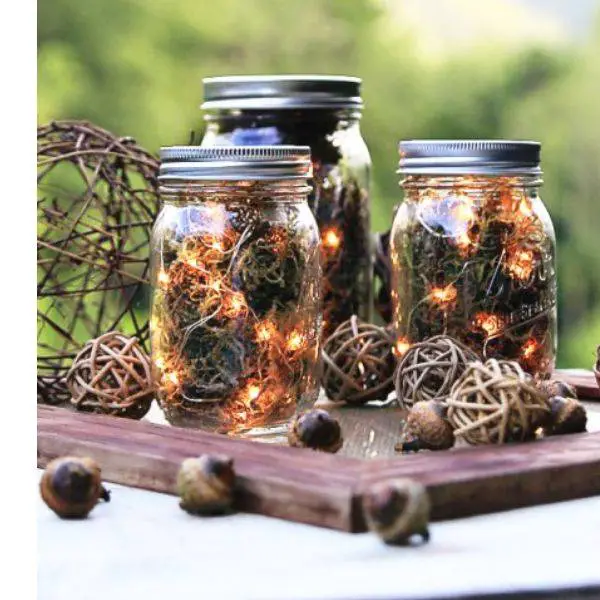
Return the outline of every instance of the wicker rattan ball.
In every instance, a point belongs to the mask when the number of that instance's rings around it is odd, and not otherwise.
[[[71,402],[78,410],[121,416],[137,419],[142,418],[149,410],[154,394],[152,379],[150,357],[143,351],[136,337],[129,337],[113,331],[89,341],[75,358],[66,378],[68,387],[72,395]]]
[[[149,273],[149,240],[152,224],[158,209],[157,177],[159,164],[156,158],[135,143],[132,138],[120,137],[84,121],[56,121],[38,128],[37,273],[38,403],[61,404],[68,397],[65,376],[78,350],[89,339],[115,329],[137,337],[145,349],[148,336],[148,318],[144,305]]]
[[[362,404],[372,400],[385,400],[393,388],[393,377],[396,361],[393,351],[393,338],[384,328],[361,321],[355,315],[340,325],[325,342],[322,353],[323,363],[322,384],[329,399],[335,402],[346,402],[350,404]]]
[[[439,335],[427,339],[411,346],[402,357],[395,375],[395,387],[398,401],[404,408],[411,408],[416,402],[432,400],[444,401],[450,393],[452,386],[464,371],[468,362],[478,359],[477,355],[465,345],[446,335]]]
[[[534,438],[536,430],[547,422],[550,415],[547,395],[537,388],[532,378],[524,372],[518,363],[513,361],[490,359],[484,363],[478,362],[471,362],[461,377],[455,384],[447,401],[447,419],[453,427],[455,436],[463,439],[472,445],[522,441]]]

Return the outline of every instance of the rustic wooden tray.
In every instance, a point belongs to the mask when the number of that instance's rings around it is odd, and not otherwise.
[[[355,532],[365,531],[365,526],[360,505],[362,494],[373,483],[398,477],[412,477],[426,484],[431,496],[434,520],[460,517],[600,494],[600,402],[587,402],[590,433],[557,437],[532,443],[457,449],[437,453],[425,452],[415,455],[394,455],[393,450],[402,426],[402,414],[389,418],[400,409],[388,408],[335,409],[347,439],[342,454],[331,455],[270,444],[264,444],[152,423],[75,413],[64,409],[38,406],[38,466],[43,467],[51,459],[64,454],[88,455],[97,459],[102,467],[105,480],[171,494],[175,493],[175,477],[182,459],[208,452],[227,454],[234,458],[240,481],[237,509],[320,526]],[[592,372],[562,372],[560,377],[576,384],[581,397],[598,399],[600,393]]]

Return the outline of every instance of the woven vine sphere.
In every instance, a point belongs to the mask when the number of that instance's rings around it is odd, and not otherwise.
[[[455,436],[475,445],[479,444],[502,443],[532,439],[537,428],[544,425],[550,416],[550,411],[547,395],[536,387],[532,378],[524,372],[518,363],[513,361],[490,359],[484,363],[478,362],[471,362],[461,377],[455,384],[447,401],[447,418],[453,427]]]
[[[157,179],[158,161],[130,138],[118,137],[87,122],[73,121],[57,121],[38,128],[38,193],[37,280],[38,311],[37,326],[38,352],[38,402],[57,404],[69,399],[64,378],[77,352],[87,340],[114,329],[136,336],[145,349],[148,336],[147,295],[150,230],[158,208]]]
[[[448,336],[439,335],[427,339],[411,346],[402,357],[395,375],[395,387],[398,401],[404,408],[411,408],[416,402],[432,400],[444,401],[450,393],[452,386],[464,371],[469,361],[478,360],[477,354],[458,341]]]
[[[135,337],[129,337],[117,332],[110,332],[89,341],[77,355],[66,377],[67,385],[72,396],[71,403],[79,410],[140,419],[148,412],[153,398],[154,390],[152,382],[151,361]]]
[[[393,375],[396,364],[393,348],[394,339],[384,328],[361,321],[354,314],[349,320],[341,324],[337,328],[325,342],[322,353],[323,365],[322,384],[329,399],[335,402],[346,402],[350,404],[362,404],[372,400],[385,400],[393,388]]]

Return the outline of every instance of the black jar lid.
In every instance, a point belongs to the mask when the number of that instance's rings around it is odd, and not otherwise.
[[[309,146],[276,145],[278,146],[227,146],[215,147],[181,146],[163,147],[160,151],[160,163],[159,181],[196,180],[231,181],[250,180],[283,180],[306,179],[312,176],[312,166]]]
[[[399,147],[400,156],[398,173],[409,175],[454,175],[465,174],[500,175],[541,175],[540,162],[540,143],[532,141],[486,140],[409,140],[400,142]]]
[[[363,102],[360,96],[361,79],[346,76],[296,75],[272,75],[268,76],[228,76],[207,78],[203,79],[204,91],[204,101],[201,108],[205,110],[250,110],[283,109],[362,109]]]

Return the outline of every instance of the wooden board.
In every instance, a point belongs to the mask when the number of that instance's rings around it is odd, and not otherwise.
[[[376,437],[369,442],[374,420],[396,429],[401,419],[389,419],[391,409],[363,411],[360,417],[343,424],[347,434],[353,422],[353,440],[366,435],[372,461],[229,438],[203,432],[117,418],[80,414],[58,408],[38,406],[38,466],[43,467],[53,458],[65,454],[88,455],[97,459],[102,467],[104,480],[174,494],[176,473],[183,458],[206,453],[224,453],[234,458],[240,481],[237,509],[320,526],[355,532],[364,531],[365,525],[360,507],[361,497],[373,483],[398,477],[411,477],[424,482],[431,494],[434,519],[446,519],[587,496],[600,493],[600,433],[571,435],[525,444],[457,449],[445,452],[382,458],[373,449]]]
[[[595,374],[591,371],[584,369],[559,369],[555,371],[555,378],[568,382],[575,387],[580,398],[590,400],[596,400],[600,399],[600,389]]]

